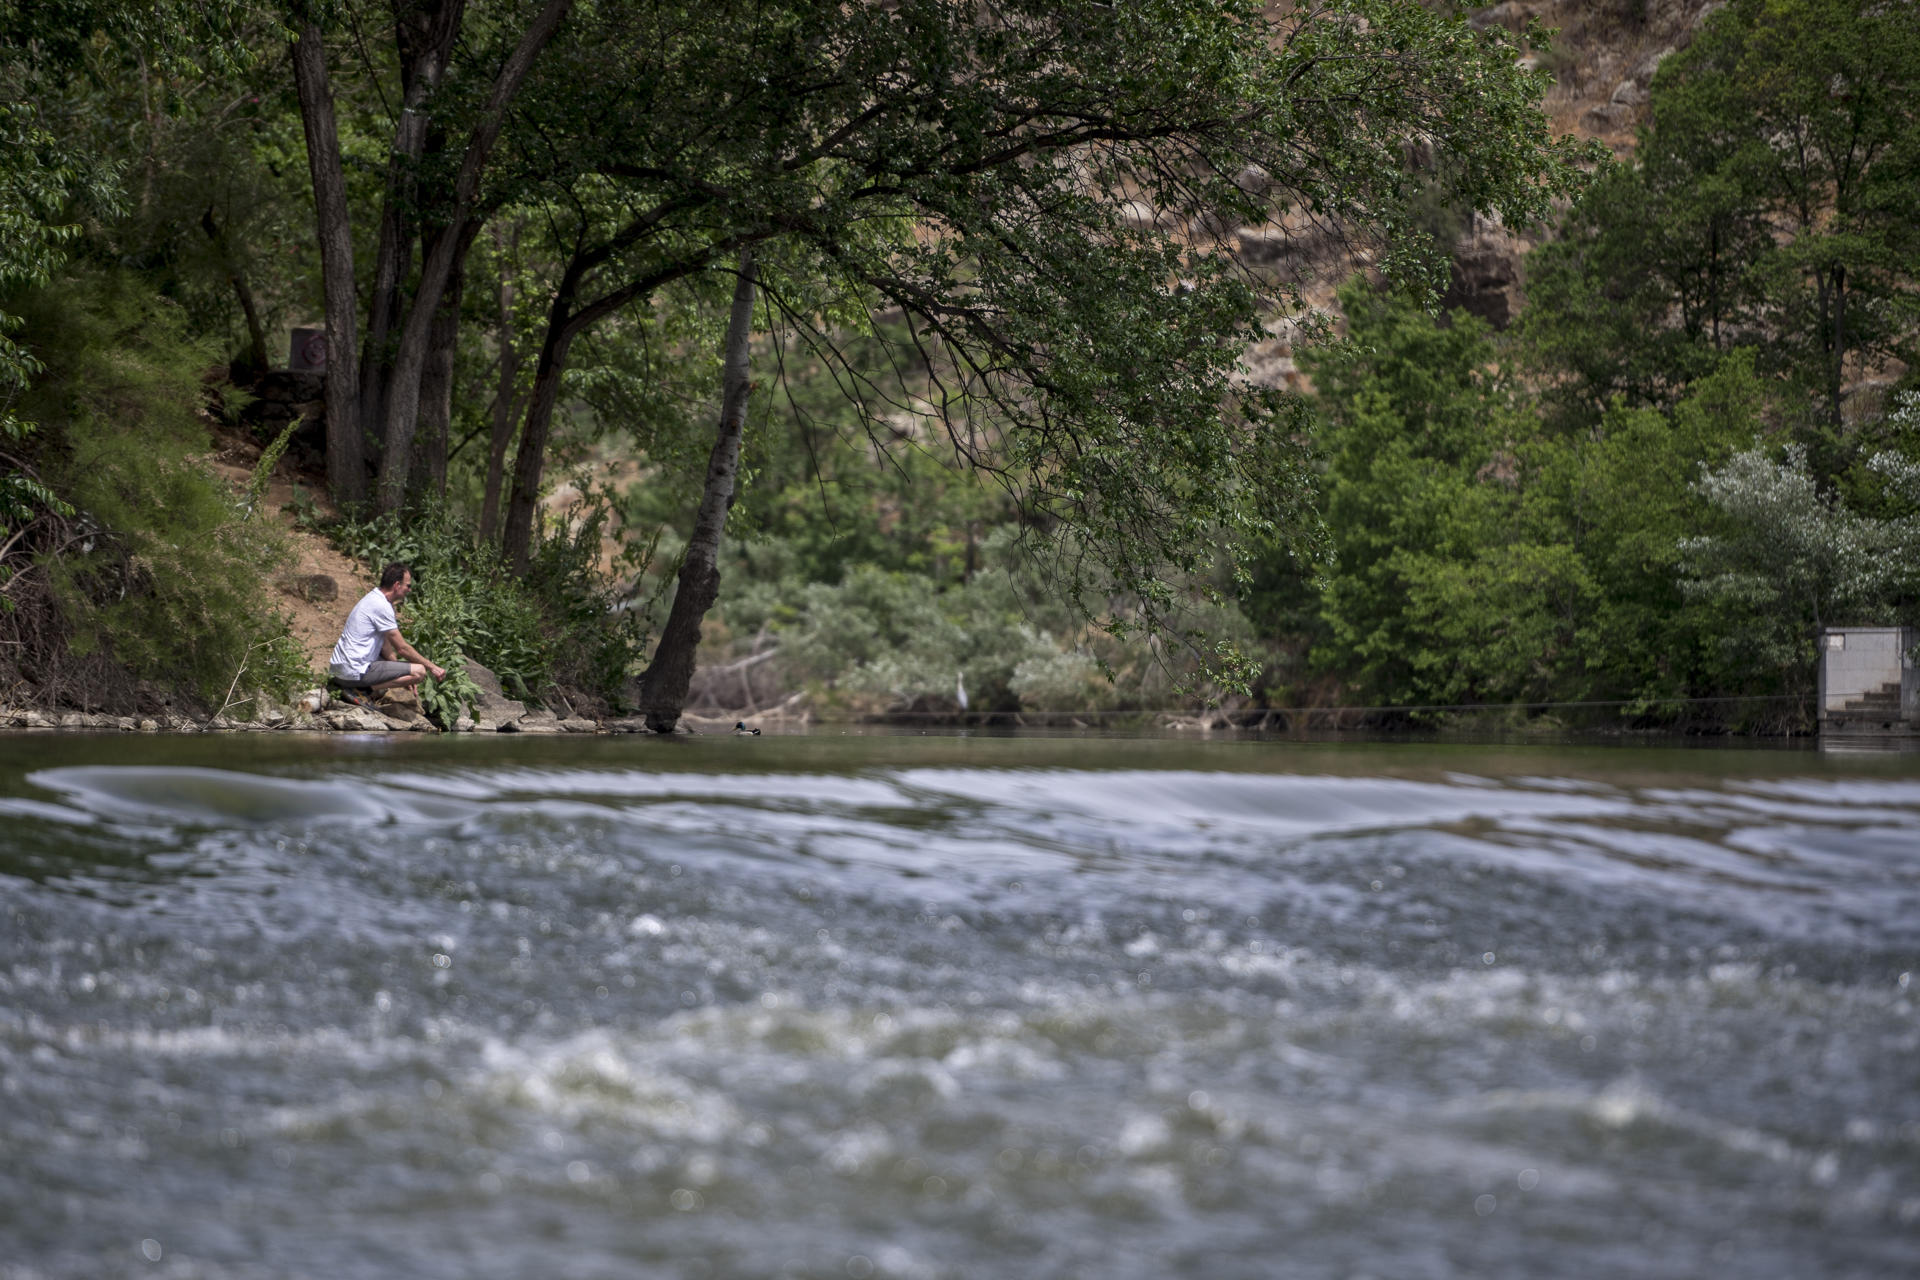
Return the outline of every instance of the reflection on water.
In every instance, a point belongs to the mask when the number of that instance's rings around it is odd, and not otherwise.
[[[666,742],[0,741],[0,1277],[185,1276],[1886,1276],[1920,1268],[1920,1031],[1910,986],[1920,963],[1920,759],[1769,752],[900,737]]]

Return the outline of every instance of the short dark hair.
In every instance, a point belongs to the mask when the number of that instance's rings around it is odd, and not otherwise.
[[[402,581],[410,572],[409,566],[403,563],[395,562],[385,566],[381,573],[379,584],[382,590],[390,588]]]

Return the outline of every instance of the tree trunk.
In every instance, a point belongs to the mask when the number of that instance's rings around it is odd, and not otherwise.
[[[462,275],[456,274],[449,284],[431,330],[428,358],[422,373],[419,421],[410,468],[409,494],[413,499],[445,497],[453,385],[464,283]]]
[[[525,572],[530,554],[533,520],[553,413],[571,340],[591,325],[670,282],[706,268],[705,255],[694,256],[646,276],[632,280],[575,309],[583,280],[610,256],[607,244],[591,249],[578,250],[571,259],[554,296],[515,461],[514,479],[501,538],[503,552],[515,572]]]
[[[429,100],[443,78],[463,17],[465,0],[443,0],[429,8],[395,4],[395,32],[402,77],[402,103],[389,158],[369,304],[368,322],[360,369],[363,422],[384,423],[386,382],[392,361],[391,341],[402,306],[402,284],[410,265],[414,230],[408,214],[416,205],[418,165],[427,148],[430,121]]]
[[[401,333],[388,384],[381,467],[375,498],[378,511],[396,510],[405,494],[431,329],[452,275],[464,268],[465,247],[471,244],[471,235],[442,236],[426,255],[416,293]],[[518,92],[537,57],[570,7],[571,0],[546,0],[497,76],[489,99],[471,135],[454,185],[453,202],[446,214],[446,225],[458,228],[473,219],[481,179],[505,121],[506,108]]]
[[[719,585],[718,553],[726,519],[735,497],[742,438],[750,390],[750,342],[755,295],[755,282],[752,250],[743,251],[725,340],[722,407],[701,503],[680,572],[673,606],[649,667],[641,679],[641,711],[650,730],[672,732],[686,703],[703,620],[717,598]]]
[[[1720,272],[1719,233],[1719,219],[1716,215],[1710,222],[1709,268],[1708,272],[1709,294],[1709,306],[1711,321],[1711,339],[1714,350],[1718,352],[1724,349],[1721,342],[1721,312],[1719,288]]]
[[[1830,410],[1833,424],[1837,430],[1842,422],[1842,393],[1844,382],[1846,283],[1845,265],[1836,265],[1833,270],[1834,294],[1832,343],[1833,349],[1830,379]]]
[[[551,421],[565,367],[566,354],[576,328],[566,311],[572,297],[564,282],[561,294],[555,300],[535,372],[526,418],[522,426],[513,479],[501,541],[503,554],[514,574],[525,573],[530,557],[534,518]]]
[[[514,333],[513,314],[516,292],[511,269],[512,251],[518,248],[518,229],[516,225],[509,240],[507,233],[496,226],[494,240],[501,263],[498,291],[498,374],[492,417],[490,441],[479,530],[482,542],[492,542],[497,528],[505,458],[518,416],[516,388],[520,361]]]
[[[327,474],[329,491],[335,502],[343,506],[363,502],[367,495],[364,446],[358,399],[358,371],[355,359],[357,318],[351,231],[334,109],[328,79],[325,51],[319,27],[309,20],[303,26],[293,48],[293,62],[313,186],[325,300],[325,325],[328,356],[324,384],[327,419]]]
[[[213,209],[210,205],[203,215],[201,226],[214,245],[241,307],[249,338],[249,359],[256,373],[263,373],[271,367],[263,327],[256,304],[243,272],[235,260],[223,229],[219,227],[214,217]]]
[[[401,308],[401,281],[411,261],[411,229],[407,226],[400,192],[394,190],[401,161],[400,144],[406,140],[404,125],[390,169],[387,194],[382,212],[369,305],[368,324],[360,357],[361,411],[364,422],[379,423],[384,421],[386,377],[391,364],[392,327]],[[403,121],[414,117],[403,113]]]

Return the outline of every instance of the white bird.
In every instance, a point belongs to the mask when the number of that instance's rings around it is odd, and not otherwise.
[[[956,700],[960,711],[964,712],[968,709],[969,701],[964,682],[964,672],[956,674]]]

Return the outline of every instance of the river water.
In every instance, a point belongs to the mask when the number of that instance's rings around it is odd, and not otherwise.
[[[0,738],[0,1277],[446,1277],[1877,1277],[1920,1274],[1920,757],[1793,751],[822,735],[747,739]]]

